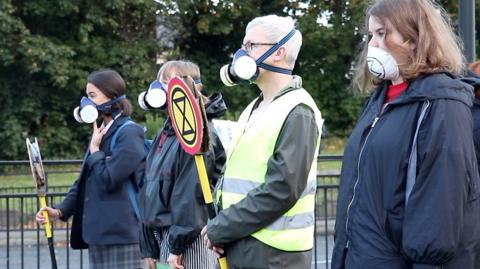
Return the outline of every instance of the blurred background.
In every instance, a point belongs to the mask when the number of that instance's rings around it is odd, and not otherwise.
[[[236,120],[242,110],[259,92],[255,86],[240,86],[228,88],[221,83],[218,74],[221,66],[230,62],[232,53],[239,48],[243,38],[246,24],[254,17],[268,14],[287,15],[294,17],[303,36],[303,45],[294,72],[303,77],[304,86],[315,99],[324,116],[329,133],[325,150],[341,154],[344,139],[349,133],[365,100],[348,89],[357,48],[365,36],[364,21],[364,12],[367,1],[335,1],[287,0],[265,1],[224,0],[220,1],[181,0],[177,1],[124,0],[95,1],[91,0],[0,0],[0,105],[0,160],[26,159],[27,155],[24,143],[26,136],[38,136],[44,157],[51,159],[77,159],[82,157],[90,134],[91,126],[76,123],[71,113],[85,91],[86,75],[97,68],[112,68],[120,72],[127,82],[129,97],[135,106],[134,119],[148,127],[148,136],[153,137],[167,114],[141,111],[136,101],[138,95],[155,77],[162,62],[172,59],[189,59],[199,64],[207,94],[217,91],[222,92],[230,109],[224,119]],[[459,0],[439,1],[452,16],[454,25],[458,25]]]

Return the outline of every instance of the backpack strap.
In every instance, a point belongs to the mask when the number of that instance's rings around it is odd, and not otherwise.
[[[139,222],[141,219],[139,211],[138,202],[137,204],[135,187],[132,182],[133,181],[129,180],[127,185],[128,195],[132,206],[135,212],[136,217]],[[116,131],[113,136],[110,145],[110,150],[111,152],[116,145],[118,135],[123,128],[129,125],[134,124],[136,123],[132,122],[134,121],[128,120],[122,124]]]
[[[406,191],[405,192],[405,207],[407,206],[409,198],[413,189],[416,179],[417,169],[417,139],[421,123],[425,117],[427,110],[430,106],[430,102],[431,101],[427,100],[423,103],[421,113],[418,119],[411,148],[412,148],[409,159],[407,169]]]

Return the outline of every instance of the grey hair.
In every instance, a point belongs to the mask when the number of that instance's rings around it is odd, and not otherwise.
[[[274,43],[279,41],[291,31],[295,26],[294,20],[290,16],[282,17],[275,15],[268,15],[266,16],[258,17],[249,22],[246,28],[246,34],[254,27],[259,26],[267,33],[266,37],[270,42]],[[301,47],[302,43],[302,34],[298,29],[295,34],[282,46],[286,49],[286,60],[288,65],[293,68]]]

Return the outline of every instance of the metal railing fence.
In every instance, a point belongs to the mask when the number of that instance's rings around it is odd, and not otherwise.
[[[39,207],[39,200],[32,183],[32,187],[0,187],[0,268],[51,268],[48,248],[43,229],[35,222],[35,214]],[[315,228],[315,246],[313,252],[314,258],[312,262],[312,268],[330,268],[331,251],[333,246],[333,234],[338,186],[339,169],[329,169],[318,172],[317,179],[318,184],[317,189],[315,213],[316,217]],[[55,221],[54,226],[54,236],[57,261],[59,268],[88,268],[88,251],[74,250],[69,247],[70,222]],[[78,172],[81,164],[81,160],[65,161],[44,161],[46,174]],[[0,182],[3,176],[10,176],[25,173],[25,166],[29,167],[28,161],[0,161]],[[53,205],[61,202],[69,189],[69,185],[48,187],[47,203]],[[319,163],[340,162],[342,156],[319,156]],[[1,169],[6,166],[15,167],[15,169]],[[61,168],[66,165],[68,169]],[[24,167],[18,170],[17,167]]]

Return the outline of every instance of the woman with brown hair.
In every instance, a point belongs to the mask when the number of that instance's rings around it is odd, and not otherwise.
[[[91,73],[87,78],[86,93],[87,97],[83,97],[79,106],[73,112],[78,122],[93,123],[93,134],[79,176],[62,202],[53,208],[47,207],[41,209],[36,216],[37,222],[44,223],[42,212],[46,211],[52,220],[59,219],[66,221],[73,216],[70,245],[74,249],[88,249],[89,259],[89,268],[96,269],[118,268],[131,269],[143,268],[139,247],[139,220],[135,210],[136,204],[129,195],[138,184],[144,170],[145,157],[143,128],[131,121],[132,105],[126,97],[126,86],[122,77],[115,70],[103,69]],[[97,125],[97,120],[103,121],[99,128]]]
[[[479,252],[480,232],[480,183],[473,146],[471,106],[473,97],[472,87],[459,79],[465,68],[462,53],[444,10],[429,0],[377,0],[368,8],[365,21],[370,37],[363,47],[354,84],[371,96],[350,137],[344,152],[336,214],[335,243],[331,268],[407,269],[434,268],[480,268]]]
[[[152,149],[147,157],[145,184],[139,194],[139,203],[142,214],[142,234],[140,240],[140,245],[143,257],[150,258],[149,263],[150,268],[154,268],[153,259],[164,265],[174,269],[211,269],[215,268],[216,259],[213,253],[203,244],[200,234],[201,229],[206,225],[208,217],[207,210],[200,187],[197,169],[194,158],[183,150],[174,132],[170,118],[167,118],[164,125],[155,138]],[[181,77],[194,93],[192,94],[203,100],[208,124],[210,147],[204,156],[208,177],[211,182],[211,187],[215,185],[221,173],[225,160],[225,153],[222,145],[214,129],[211,119],[219,117],[225,113],[226,107],[221,94],[214,94],[207,98],[201,94],[203,86],[200,79],[200,70],[195,63],[184,61],[169,61],[162,65],[158,74],[157,81],[151,83],[166,91],[168,83],[175,76]],[[148,96],[154,92],[151,87],[150,91],[140,95],[139,100],[142,107],[153,108],[165,108],[161,103]],[[154,94],[161,99],[160,94]]]

